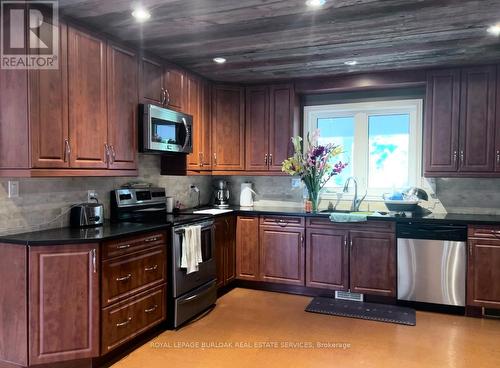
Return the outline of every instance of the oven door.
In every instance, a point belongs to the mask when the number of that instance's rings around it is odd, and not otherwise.
[[[203,262],[199,264],[199,271],[187,274],[185,269],[181,267],[182,247],[183,237],[183,227],[174,227],[172,231],[173,233],[173,255],[172,259],[173,273],[173,297],[176,298],[216,278],[215,248],[214,229],[214,225],[212,220],[199,223],[194,223],[189,225],[201,225],[201,240],[202,256]]]
[[[192,146],[192,116],[149,104],[142,107],[144,118],[143,145],[144,151],[153,152],[168,152],[191,153],[193,149]]]

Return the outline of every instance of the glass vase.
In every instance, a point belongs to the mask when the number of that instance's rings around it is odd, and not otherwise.
[[[319,208],[320,198],[320,191],[315,189],[310,189],[309,192],[309,201],[311,201],[312,205],[312,212],[314,213],[318,212]]]

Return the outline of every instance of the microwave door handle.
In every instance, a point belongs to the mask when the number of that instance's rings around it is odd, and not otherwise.
[[[185,141],[183,146],[182,147],[183,150],[185,150],[188,143],[189,142],[190,134],[186,119],[183,116],[182,120],[186,133]]]

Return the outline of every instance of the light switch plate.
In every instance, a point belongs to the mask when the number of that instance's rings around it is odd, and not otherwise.
[[[19,196],[19,182],[17,181],[8,181],[8,198],[18,198]]]

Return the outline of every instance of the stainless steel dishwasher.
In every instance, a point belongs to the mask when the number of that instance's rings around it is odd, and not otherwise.
[[[466,225],[413,223],[397,224],[398,300],[421,302],[455,306],[465,306],[466,300],[466,263],[467,229]]]

